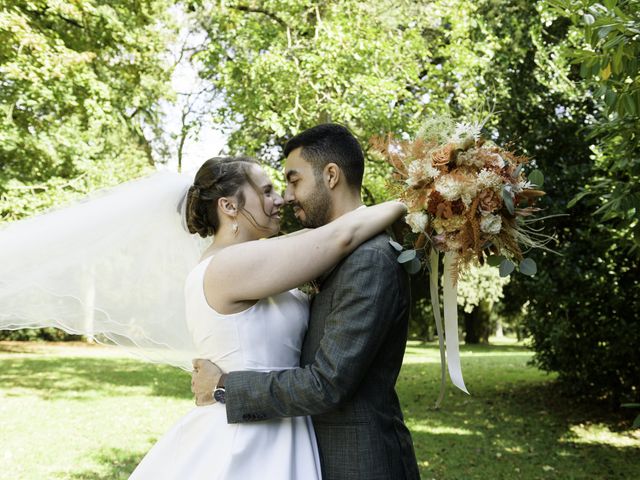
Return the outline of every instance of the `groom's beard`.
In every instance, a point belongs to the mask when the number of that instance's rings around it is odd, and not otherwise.
[[[309,228],[316,228],[329,223],[332,206],[332,200],[328,190],[323,183],[318,183],[311,198],[303,202],[296,202],[299,207],[304,211],[304,219],[299,219],[303,226]]]

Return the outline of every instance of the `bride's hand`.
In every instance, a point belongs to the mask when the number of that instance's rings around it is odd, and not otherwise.
[[[223,372],[220,368],[209,360],[201,359],[194,359],[193,366],[191,386],[191,390],[195,397],[196,405],[199,406],[209,405],[215,403],[213,396],[214,390],[218,384]]]

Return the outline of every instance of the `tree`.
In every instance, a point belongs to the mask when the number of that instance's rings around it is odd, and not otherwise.
[[[173,34],[168,11],[170,0],[84,0],[70,3],[45,0],[18,2],[0,0],[0,205],[2,220],[14,220],[60,203],[70,198],[101,187],[118,183],[139,175],[153,164],[151,137],[158,131],[157,103],[168,94],[171,69],[162,57]]]
[[[562,387],[570,394],[609,399],[616,406],[623,398],[638,399],[640,380],[640,355],[636,347],[640,339],[636,311],[640,297],[640,283],[637,277],[638,258],[628,254],[629,240],[625,229],[594,215],[598,207],[579,201],[570,211],[570,216],[549,220],[546,227],[556,233],[558,242],[555,248],[560,255],[545,253],[536,256],[539,273],[534,279],[516,276],[506,288],[503,313],[518,316],[525,304],[524,322],[531,335],[537,365],[546,370],[558,372]],[[483,18],[492,18],[495,32],[502,22],[502,32],[513,32],[513,28],[505,28],[504,22],[514,22],[528,34],[517,37],[509,53],[496,57],[494,67],[496,72],[508,72],[504,84],[509,93],[496,102],[496,110],[500,111],[498,125],[502,137],[515,140],[525,153],[533,157],[536,164],[545,174],[545,189],[548,195],[542,204],[550,214],[566,212],[568,203],[601,171],[601,166],[592,160],[593,145],[601,140],[597,137],[587,138],[585,130],[599,114],[600,108],[588,93],[589,86],[580,80],[579,68],[561,54],[569,45],[567,38],[572,27],[569,21],[561,18],[543,25],[541,16],[536,14],[536,6],[504,2],[515,7],[511,10],[499,4],[484,13]]]
[[[488,343],[489,336],[493,331],[492,319],[495,323],[496,318],[492,318],[492,309],[503,297],[503,287],[510,281],[509,277],[504,278],[500,277],[498,269],[486,264],[482,266],[472,266],[465,271],[458,282],[458,304],[463,307],[463,315],[465,330],[465,344]]]
[[[580,77],[597,103],[594,119],[589,128],[594,142],[592,149],[595,166],[594,175],[574,198],[570,205],[582,200],[598,206],[596,213],[615,228],[618,240],[625,243],[630,252],[640,255],[640,223],[637,218],[640,211],[640,62],[640,0],[607,0],[600,3],[593,0],[549,0],[544,3],[544,12],[548,25],[568,18],[572,25],[567,34],[568,47],[564,54],[573,62],[580,65]]]

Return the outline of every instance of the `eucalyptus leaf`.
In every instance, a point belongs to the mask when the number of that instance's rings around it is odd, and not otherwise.
[[[397,261],[400,263],[406,263],[411,261],[416,258],[416,251],[412,249],[413,250],[408,250],[404,251],[398,256]]]
[[[411,275],[418,273],[421,269],[421,263],[419,259],[417,258],[413,258],[412,260],[403,264],[404,267],[407,272]]]
[[[515,215],[515,210],[513,198],[511,194],[507,189],[506,187],[503,187],[502,193],[503,201],[507,209],[511,215]]]
[[[542,187],[544,182],[544,177],[541,171],[537,169],[536,169],[532,171],[531,171],[528,177],[529,181],[534,184],[538,187]]]
[[[510,275],[514,270],[515,268],[515,264],[509,260],[505,258],[500,264],[499,269],[499,273],[501,277],[506,277]]]
[[[534,276],[537,272],[537,266],[534,260],[530,258],[524,258],[520,263],[519,268],[520,272],[526,275],[530,276]]]
[[[519,164],[514,171],[512,175],[512,178],[517,178],[522,170],[522,169],[524,166],[524,164]]]
[[[503,260],[505,260],[505,257],[501,255],[491,255],[487,257],[487,263],[491,266],[496,267],[500,265]]]
[[[402,245],[392,239],[389,239],[389,243],[396,251],[401,252],[403,249]]]

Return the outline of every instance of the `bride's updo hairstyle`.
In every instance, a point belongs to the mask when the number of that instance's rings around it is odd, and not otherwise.
[[[241,188],[248,183],[253,186],[253,182],[250,176],[250,167],[258,163],[255,159],[248,157],[215,157],[206,161],[197,172],[193,184],[189,189],[187,196],[186,213],[186,224],[190,233],[196,233],[203,237],[211,236],[218,230],[220,223],[217,206],[219,198],[236,196],[238,203],[237,207],[240,211],[244,205],[245,199]]]

